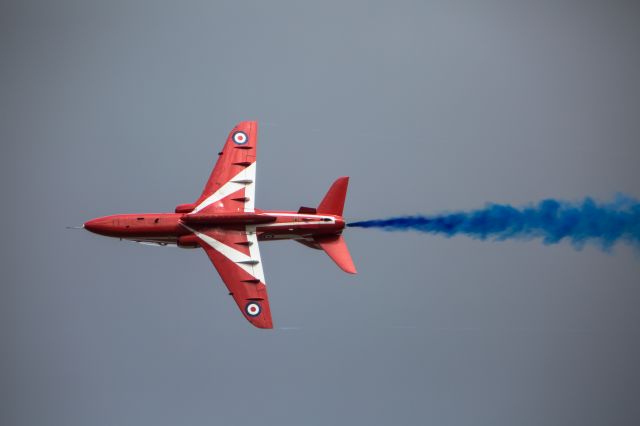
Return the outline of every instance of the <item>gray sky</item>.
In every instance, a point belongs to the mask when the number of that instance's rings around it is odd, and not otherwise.
[[[166,211],[197,198],[229,130],[241,119],[258,119],[261,124],[256,206],[268,209],[290,209],[317,204],[335,177],[352,176],[345,215],[358,218],[476,208],[489,201],[522,204],[549,196],[573,200],[589,195],[608,200],[618,191],[640,197],[640,8],[632,1],[447,1],[276,2],[4,1],[0,6],[0,186],[3,200],[0,305],[0,423],[4,425],[200,425],[204,424],[351,425],[636,425],[640,423],[639,256],[629,247],[619,246],[609,255],[589,246],[579,253],[565,243],[550,247],[537,242],[481,242],[465,239],[351,229],[345,235],[360,274],[346,276],[325,255],[288,241],[261,245],[276,331],[255,330],[242,318],[204,252],[147,247],[63,229],[97,216],[128,212]]]

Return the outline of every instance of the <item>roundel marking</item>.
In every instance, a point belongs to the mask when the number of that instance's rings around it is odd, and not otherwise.
[[[239,145],[243,145],[247,143],[248,142],[248,138],[247,134],[241,131],[236,131],[232,136],[233,142]]]
[[[260,305],[256,302],[251,302],[246,305],[245,310],[247,314],[251,317],[255,317],[259,315],[261,311],[261,309]]]

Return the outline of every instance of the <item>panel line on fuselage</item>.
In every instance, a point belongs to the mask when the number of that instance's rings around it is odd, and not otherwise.
[[[311,225],[328,224],[331,222],[323,221],[310,221],[306,222],[278,222],[263,224],[259,225],[259,228],[272,227],[285,226],[289,226]]]
[[[258,228],[269,228],[285,226],[289,227],[293,226],[308,225],[314,225],[335,224],[336,220],[334,216],[304,214],[288,212],[279,212],[265,211],[264,213],[270,216],[293,218],[299,218],[316,219],[314,220],[291,222],[277,222],[262,224],[258,225]]]

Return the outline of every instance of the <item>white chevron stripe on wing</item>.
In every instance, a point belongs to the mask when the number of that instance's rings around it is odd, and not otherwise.
[[[256,162],[254,162],[245,168],[239,173],[233,177],[223,185],[214,193],[201,202],[190,214],[195,214],[216,202],[241,189],[245,188],[245,195],[248,199],[244,204],[244,212],[254,212],[254,207],[256,166]],[[239,183],[236,181],[240,181],[251,182],[249,183]]]
[[[239,267],[263,283],[265,283],[263,271],[256,233],[255,232],[255,227],[248,227],[246,232],[247,240],[251,242],[249,248],[250,256],[247,255],[229,246],[206,234],[200,232],[183,224],[183,226],[195,234],[199,238],[215,250],[233,262]],[[249,228],[252,228],[252,232],[249,232]]]
[[[264,275],[256,231],[256,226],[246,226],[246,233],[247,239],[250,243],[249,248],[250,256],[252,259],[256,259],[260,262],[253,266],[254,273],[253,274],[256,278],[260,277],[261,282],[265,284]]]

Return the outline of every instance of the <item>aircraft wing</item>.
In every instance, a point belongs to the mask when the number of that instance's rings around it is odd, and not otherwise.
[[[201,230],[189,228],[197,237],[201,246],[208,255],[245,318],[256,327],[269,329],[273,328],[271,315],[256,233],[254,225],[233,229],[207,228]]]
[[[195,207],[190,214],[221,212],[254,212],[255,185],[258,125],[256,121],[245,121],[237,124],[230,133],[201,195],[195,203]]]

